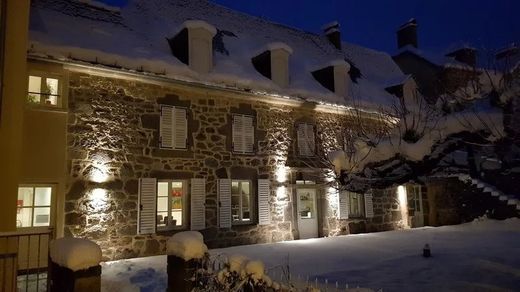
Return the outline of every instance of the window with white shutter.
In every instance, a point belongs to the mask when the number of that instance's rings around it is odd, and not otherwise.
[[[300,123],[302,124],[298,124],[297,131],[298,152],[300,156],[313,156],[315,153],[315,140],[314,125],[305,123]]]
[[[339,199],[338,206],[338,211],[339,219],[348,219],[349,215],[349,192],[345,191],[341,191],[339,194],[338,199]]]
[[[231,179],[219,179],[218,184],[218,193],[219,227],[222,228],[231,228]]]
[[[374,217],[373,202],[373,197],[372,193],[367,193],[364,195],[365,203],[365,217],[368,218],[372,218]]]
[[[270,224],[270,218],[269,201],[270,187],[269,180],[265,179],[258,179],[258,215],[259,219],[258,224],[261,225],[266,225]]]
[[[187,109],[185,108],[162,105],[161,107],[160,128],[160,147],[167,149],[175,149],[182,150],[187,149],[188,128]]]
[[[364,213],[365,206],[364,203],[364,198],[362,194],[351,192],[347,192],[348,196],[348,216],[351,218],[359,218],[363,217]]]
[[[254,134],[255,130],[254,123],[254,117],[252,116],[243,115],[235,114],[234,116],[233,114],[232,133],[233,151],[239,153],[253,153],[255,140]]]
[[[205,185],[205,179],[201,178],[191,179],[191,230],[201,230],[205,228],[205,200],[206,194]]]
[[[157,180],[154,178],[143,178],[139,180],[139,187],[138,200],[139,204],[138,213],[138,227],[137,234],[151,234],[155,233],[156,221],[156,204],[157,200],[156,196],[157,192]]]

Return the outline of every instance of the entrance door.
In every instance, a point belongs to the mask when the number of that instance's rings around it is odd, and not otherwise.
[[[314,238],[318,237],[318,221],[317,217],[316,196],[316,189],[308,188],[299,188],[297,191],[298,227],[299,231],[300,239]]]
[[[411,228],[420,227],[424,227],[424,215],[422,197],[422,189],[420,185],[413,185],[409,187],[409,191],[408,195],[409,199],[408,206],[409,204],[409,212],[413,212],[411,223]]]

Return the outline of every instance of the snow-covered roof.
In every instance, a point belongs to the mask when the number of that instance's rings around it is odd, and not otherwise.
[[[122,9],[112,9],[92,1],[62,0],[33,0],[30,21],[30,56],[58,59],[64,61],[79,61],[162,75],[167,78],[269,93],[331,104],[358,105],[365,107],[377,108],[394,102],[395,97],[384,90],[387,81],[403,78],[403,73],[388,54],[343,42],[343,51],[337,50],[325,36],[302,31],[229,9],[205,0],[149,0],[145,1],[131,0]],[[214,41],[214,68],[209,74],[201,75],[191,69],[173,56],[166,38],[174,37],[188,20],[204,21],[218,29]],[[290,85],[286,88],[280,88],[273,82],[256,71],[250,59],[271,43],[283,43],[294,50],[290,58]],[[360,76],[351,87],[351,98],[346,99],[331,92],[314,79],[311,72],[317,68],[324,68],[333,61],[345,58],[359,71]]]

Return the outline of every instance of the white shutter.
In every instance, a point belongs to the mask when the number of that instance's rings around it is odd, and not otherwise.
[[[219,226],[222,228],[230,228],[231,226],[231,186],[231,179],[219,179],[218,184],[218,190],[219,212]]]
[[[364,195],[365,207],[365,217],[368,218],[372,218],[374,217],[373,202],[373,197],[372,193],[367,193]]]
[[[139,180],[139,189],[138,200],[139,204],[138,211],[138,227],[137,234],[151,234],[155,233],[156,222],[157,182],[155,178],[143,178]]]
[[[308,155],[311,156],[315,154],[315,137],[314,126],[309,124],[307,124],[306,130],[306,134],[308,149]]]
[[[244,127],[243,123],[242,116],[237,115],[233,115],[232,133],[233,151],[236,152],[243,152],[245,151],[244,138],[243,134],[244,132]]]
[[[269,180],[265,179],[259,179],[258,182],[258,203],[259,225],[266,225],[270,224],[269,198],[270,192],[270,185]]]
[[[339,201],[338,204],[338,211],[339,219],[348,219],[349,211],[349,192],[345,191],[341,191],[338,196]]]
[[[243,126],[244,152],[249,153],[253,153],[254,151],[254,125],[253,120],[255,119],[251,116],[242,116],[243,124]]]
[[[306,139],[305,135],[306,129],[306,124],[302,124],[304,123],[300,124],[299,124],[297,128],[297,139],[298,149],[299,155],[305,156],[308,155]]]
[[[160,126],[160,148],[168,148],[172,149],[174,147],[173,140],[173,130],[174,116],[173,107],[161,105]]]
[[[187,124],[187,110],[184,108],[173,107],[173,119],[174,123],[173,130],[173,145],[175,149],[187,149],[187,131],[188,133]]]
[[[190,219],[191,225],[191,230],[201,230],[205,228],[205,199],[206,195],[205,188],[205,179],[201,178],[195,178],[191,180],[191,221]]]

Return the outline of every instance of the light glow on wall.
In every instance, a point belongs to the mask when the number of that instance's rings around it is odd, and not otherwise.
[[[410,228],[409,224],[408,223],[408,215],[407,196],[407,192],[405,186],[401,185],[397,187],[398,199],[401,212],[402,222],[404,228]]]
[[[276,174],[275,172],[277,182],[281,183],[285,183],[287,181],[288,173],[288,169],[287,167],[283,165],[279,165],[278,167],[277,165]]]
[[[99,188],[95,188],[97,189],[93,189],[90,193],[90,198],[92,206],[94,209],[94,211],[98,211],[104,208],[107,204],[108,198],[107,192],[105,189]]]
[[[279,186],[276,191],[276,196],[277,200],[281,200],[286,199],[287,195],[287,188],[284,186]]]
[[[90,180],[97,183],[102,183],[108,181],[109,177],[109,170],[107,164],[109,162],[110,158],[104,153],[99,152],[92,155],[91,160],[92,160],[91,169],[89,176],[90,176]]]

